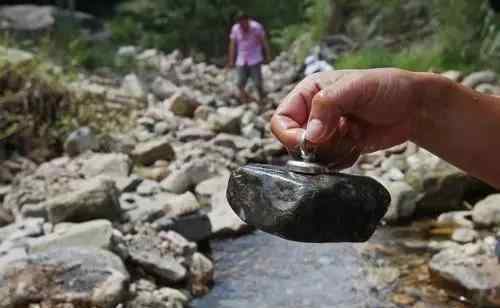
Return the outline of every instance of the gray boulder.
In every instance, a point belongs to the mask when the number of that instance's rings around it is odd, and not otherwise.
[[[216,112],[209,115],[207,120],[208,124],[213,131],[217,132],[221,132],[238,135],[241,131],[241,119],[244,113],[245,113],[245,109],[238,107],[237,108],[221,107]]]
[[[190,188],[195,186],[205,180],[220,174],[220,170],[218,170],[217,166],[211,164],[205,161],[193,161],[186,164],[179,169],[174,171],[165,179],[161,183],[162,189],[168,192],[179,194],[187,192]]]
[[[99,149],[101,152],[112,153],[122,153],[128,155],[133,151],[136,142],[133,137],[127,135],[119,134],[107,134],[99,137],[98,143],[99,145]]]
[[[95,154],[88,159],[84,161],[81,169],[81,173],[87,178],[95,177],[101,175],[112,177],[112,178],[127,177],[130,173],[132,166],[132,162],[128,156],[123,154]]]
[[[189,142],[197,140],[202,140],[207,141],[213,138],[214,138],[215,134],[212,131],[205,129],[197,127],[192,127],[194,128],[189,128],[181,130],[176,133],[177,137],[178,140],[182,142]]]
[[[166,99],[170,97],[176,93],[179,89],[177,86],[168,80],[161,77],[157,77],[153,82],[151,86],[152,93],[159,99],[162,100]]]
[[[218,176],[206,180],[198,184],[195,189],[196,194],[198,199],[202,205],[206,206],[210,205],[211,197],[219,191],[226,190],[229,178],[229,174]]]
[[[190,261],[190,285],[191,293],[196,296],[202,296],[208,293],[210,284],[213,282],[214,276],[214,265],[211,260],[206,257],[200,253],[194,253]]]
[[[163,240],[159,238],[156,234],[147,232],[138,234],[132,237],[125,243],[127,254],[130,259],[130,261],[142,268],[146,272],[167,283],[178,283],[184,280],[187,276],[187,270],[178,262],[170,249],[166,246],[162,244]]]
[[[80,182],[79,189],[70,193],[60,195],[45,202],[40,206],[47,209],[49,219],[52,223],[56,223],[65,221],[72,222],[78,222],[95,219],[106,218],[112,220],[120,219],[121,210],[118,198],[119,194],[118,190],[115,185],[114,181],[102,177],[98,177],[90,180]]]
[[[126,211],[125,216],[128,221],[134,224],[149,222],[151,222],[164,216],[164,206],[158,202],[156,202],[150,198],[145,198],[138,195],[132,194],[123,194],[120,198],[120,203],[122,208]]]
[[[137,193],[141,196],[152,196],[156,194],[160,191],[160,186],[158,182],[146,179],[137,187]]]
[[[185,91],[180,90],[164,102],[165,108],[177,116],[184,117],[192,118],[196,109],[200,104],[200,103],[190,96],[184,92]]]
[[[415,189],[421,192],[417,200],[416,211],[416,215],[430,215],[453,211],[461,210],[464,208],[463,203],[467,195],[473,195],[480,196],[494,191],[490,186],[479,180],[470,176],[461,170],[442,160],[438,160],[434,166],[424,166],[420,171],[410,170],[407,173],[406,178]]]
[[[185,279],[187,272],[185,268],[171,256],[168,255],[164,256],[158,253],[151,251],[145,251],[133,250],[129,252],[130,259],[137,264],[150,274],[155,276],[164,281],[170,283],[177,283]]]
[[[27,238],[37,237],[43,235],[43,230],[44,218],[28,218],[16,223],[8,225],[4,227],[0,228],[0,244],[8,241],[14,242],[19,240],[23,240]]]
[[[87,127],[82,127],[71,133],[67,138],[64,144],[65,151],[70,157],[74,157],[79,155],[85,152],[93,149],[96,145],[97,140],[91,129]]]
[[[177,195],[168,193],[163,193],[156,195],[154,200],[160,204],[161,204],[166,216],[170,218],[174,218],[194,213],[201,209],[201,206],[194,194],[190,192],[185,192],[187,193]]]
[[[100,248],[107,249],[110,247],[112,232],[113,230],[111,222],[106,220],[97,220],[79,224],[62,223],[55,226],[54,232],[43,237],[36,238],[29,241],[28,244],[30,253],[35,253],[42,252],[57,248],[74,247]]]
[[[195,110],[194,115],[194,119],[200,121],[207,121],[210,115],[216,113],[216,109],[212,107],[205,105],[201,105]]]
[[[493,305],[497,304],[489,302],[493,297],[494,300],[496,296],[490,297],[491,291],[500,288],[500,281],[498,277],[500,274],[500,266],[496,257],[489,256],[483,253],[479,244],[468,244],[464,246],[456,246],[442,251],[434,256],[429,264],[430,270],[443,280],[450,283],[454,286],[466,289],[469,298],[474,302],[474,306],[486,306]]]
[[[236,135],[229,134],[223,133],[219,133],[216,138],[212,140],[212,143],[217,146],[221,146],[230,148],[236,151],[247,149],[252,149],[258,148],[259,144],[258,143],[247,138]]]
[[[170,161],[175,159],[175,153],[172,147],[168,138],[160,138],[147,142],[138,144],[132,152],[131,154],[134,162],[144,165],[150,165],[154,163],[159,160],[163,160]]]
[[[175,289],[167,288],[162,288],[152,292],[140,291],[127,306],[128,307],[133,308],[137,307],[144,308],[183,308],[189,301],[189,297],[180,291]]]
[[[52,308],[56,303],[66,303],[78,306],[83,305],[93,307],[113,308],[125,298],[128,286],[129,275],[120,258],[109,252],[103,250],[84,248],[64,248],[51,250],[44,253],[34,254],[24,258],[10,262],[8,266],[0,267],[0,307],[11,308],[36,304]]]

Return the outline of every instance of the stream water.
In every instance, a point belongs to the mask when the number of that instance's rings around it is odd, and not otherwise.
[[[306,244],[290,242],[258,231],[250,235],[240,238],[215,242],[212,244],[213,254],[217,269],[214,287],[210,294],[194,303],[195,308],[263,308],[354,307],[387,307],[386,303],[380,300],[377,293],[371,289],[362,270],[362,258],[355,245],[345,244]]]
[[[402,242],[425,241],[429,220],[415,223],[409,226],[380,228],[367,244],[304,244],[287,241],[258,231],[243,237],[212,242],[212,256],[216,265],[215,285],[209,294],[193,303],[193,308],[348,308],[365,307],[370,308],[385,307],[430,307],[434,308],[455,307],[474,307],[455,300],[460,296],[435,286],[427,265],[430,255],[425,252],[403,249]]]

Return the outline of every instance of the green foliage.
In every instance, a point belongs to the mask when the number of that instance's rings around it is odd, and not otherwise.
[[[307,7],[306,11],[306,15],[307,21],[310,25],[310,29],[311,35],[313,40],[317,41],[321,40],[326,33],[330,17],[330,10],[331,0],[306,0],[305,2]]]
[[[484,3],[480,1],[454,0],[433,0],[433,6],[436,18],[439,22],[438,29],[439,29],[438,36],[443,49],[443,57],[451,59],[455,59],[467,63],[476,62],[480,58],[479,53],[482,37],[481,33],[484,25],[483,21],[487,12],[483,5]]]
[[[111,22],[114,41],[124,44],[131,44],[138,45],[148,48],[156,48],[168,51],[175,49],[180,49],[186,53],[200,51],[210,56],[221,56],[226,54],[228,35],[236,12],[243,10],[261,22],[273,33],[277,29],[281,29],[288,25],[302,21],[303,13],[303,0],[277,0],[273,1],[263,0],[250,1],[238,0],[215,0],[209,1],[187,0],[165,0],[161,1],[149,0],[129,0],[118,8],[119,15]]]
[[[337,3],[342,6],[351,18],[360,18],[364,23],[356,27],[369,36],[361,36],[357,38],[361,47],[353,53],[342,56],[336,63],[336,68],[356,68],[393,67],[415,70],[436,70],[459,69],[468,71],[485,67],[500,69],[500,33],[498,24],[499,18],[488,8],[488,1],[450,0],[414,1],[410,0],[400,1],[387,0],[383,1],[363,0],[355,3],[343,3],[339,0]],[[396,42],[389,46],[373,44],[375,36],[387,38]],[[417,27],[412,17],[426,21]],[[420,31],[422,27],[431,31]],[[371,45],[380,47],[375,48]]]
[[[335,65],[337,69],[365,69],[389,67],[393,67],[415,71],[421,71],[436,70],[440,71],[447,70],[456,69],[468,72],[481,68],[482,65],[476,64],[465,63],[462,58],[452,58],[444,56],[443,50],[438,47],[415,47],[402,50],[393,50],[381,48],[368,48],[349,54],[344,55],[340,57]]]
[[[279,49],[286,50],[290,48],[290,46],[294,45],[294,51],[297,62],[302,62],[309,52],[312,47],[323,38],[327,31],[331,10],[331,0],[304,0],[303,5],[304,9],[300,23],[292,24],[282,29],[276,29],[273,33],[273,42]]]

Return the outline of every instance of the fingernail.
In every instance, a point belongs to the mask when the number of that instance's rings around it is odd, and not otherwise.
[[[309,121],[306,129],[305,138],[306,140],[314,142],[318,141],[323,135],[324,134],[325,126],[321,120],[317,119],[311,119],[313,120]]]

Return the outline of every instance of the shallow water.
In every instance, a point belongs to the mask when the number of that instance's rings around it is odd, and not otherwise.
[[[305,244],[286,241],[262,232],[257,232],[253,234],[235,239],[214,242],[212,246],[216,269],[215,286],[209,295],[194,302],[194,308],[299,308],[342,307],[386,307],[390,305],[381,301],[368,283],[362,271],[363,260],[355,246],[350,244]]]

